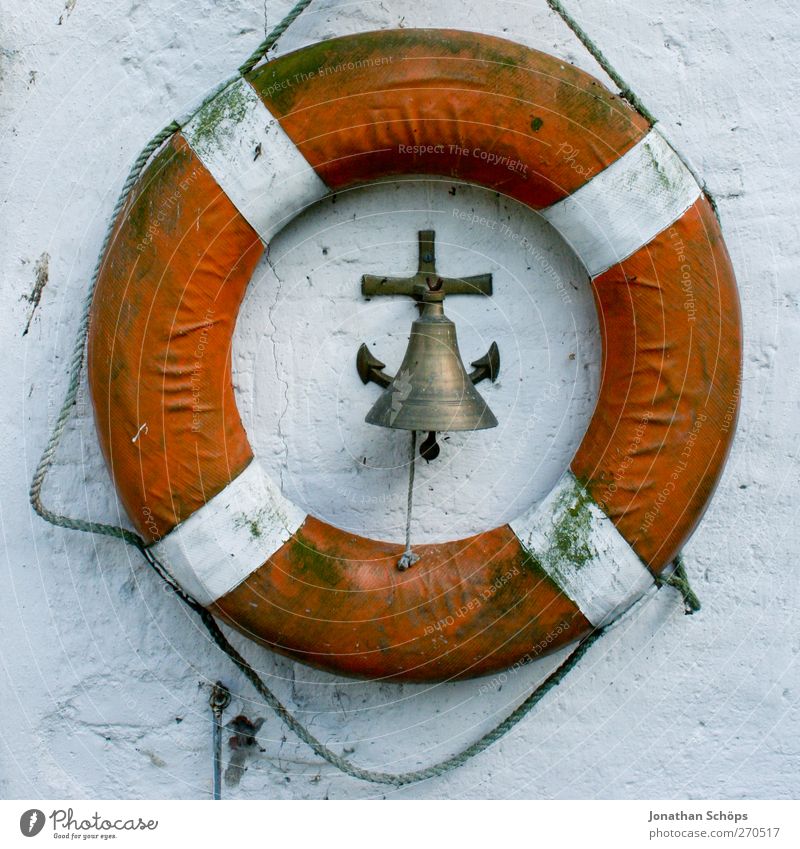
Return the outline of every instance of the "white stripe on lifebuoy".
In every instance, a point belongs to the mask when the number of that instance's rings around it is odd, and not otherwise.
[[[655,128],[620,158],[568,197],[540,212],[554,226],[583,262],[591,277],[595,277],[634,253],[682,216],[699,198],[701,190],[692,174]]]
[[[640,597],[653,583],[653,576],[607,516],[600,509],[571,473],[566,472],[543,502],[522,517],[509,523],[520,541],[564,593],[576,604],[587,619],[596,627],[606,624]]]
[[[164,538],[150,548],[177,582],[201,604],[207,605],[231,591],[268,560],[293,534],[305,520],[306,514],[285,498],[264,471],[257,460],[253,459],[243,472],[224,489],[177,526]]]
[[[182,130],[185,139],[224,192],[264,242],[268,241],[304,208],[328,194],[328,189],[246,80],[239,79],[221,92],[195,114]]]

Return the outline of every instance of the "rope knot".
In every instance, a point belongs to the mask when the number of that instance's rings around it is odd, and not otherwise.
[[[419,556],[408,547],[402,554],[397,564],[397,569],[400,571],[406,571],[419,560]]]
[[[681,595],[684,603],[685,615],[692,615],[700,610],[702,605],[698,597],[691,587],[683,561],[682,556],[678,555],[673,561],[674,569],[667,577],[656,576],[656,583],[659,587],[664,586],[669,586],[677,590]]]

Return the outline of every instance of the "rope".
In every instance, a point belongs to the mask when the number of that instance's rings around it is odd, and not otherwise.
[[[133,164],[123,185],[113,211],[91,279],[70,361],[68,386],[61,409],[33,477],[29,494],[32,507],[41,518],[54,526],[117,538],[137,548],[154,571],[179,599],[197,614],[217,646],[228,656],[284,724],[319,757],[347,775],[365,781],[399,787],[439,776],[460,766],[486,749],[516,726],[579,662],[610,625],[597,629],[581,641],[566,659],[535,688],[517,708],[496,726],[460,752],[426,768],[402,773],[387,773],[359,767],[328,748],[291,714],[244,657],[230,643],[209,611],[183,590],[138,534],[123,527],[73,518],[56,512],[43,505],[42,489],[77,397],[84,366],[91,305],[98,278],[116,221],[126,202],[130,192],[150,158],[165,141],[182,127],[181,123],[173,121],[157,133],[145,146]],[[249,73],[274,45],[290,24],[305,10],[312,0],[300,0],[238,70],[239,76]],[[682,593],[689,613],[700,608],[700,604],[690,586],[682,562],[677,558],[673,575],[657,583],[677,587]],[[406,549],[400,561],[409,556],[418,559],[411,550],[410,533],[415,462],[416,432],[412,430],[406,533]],[[555,0],[547,1],[563,17],[563,11]],[[219,92],[219,88],[202,102],[194,114]],[[606,67],[606,72],[622,88],[617,78]]]
[[[628,85],[622,77],[615,69],[599,48],[583,29],[565,9],[559,0],[546,0],[548,5],[565,23],[581,42],[619,89],[621,96],[631,104],[651,125],[655,125],[657,120]]]
[[[152,154],[172,135],[180,128],[177,122],[171,122],[154,136],[142,150],[132,166],[121,190],[112,214],[92,276],[88,294],[85,301],[69,367],[69,377],[67,391],[57,419],[33,477],[29,494],[31,504],[36,512],[47,522],[60,527],[118,538],[129,544],[143,546],[143,540],[135,533],[122,527],[72,518],[55,512],[44,506],[41,495],[43,486],[77,397],[84,364],[91,306],[98,277],[117,217],[125,204],[129,193]]]
[[[198,615],[215,643],[231,660],[281,721],[320,758],[351,777],[371,783],[391,785],[398,787],[438,777],[461,766],[488,748],[512,730],[553,689],[559,685],[591,648],[625,613],[606,625],[596,629],[583,639],[561,664],[536,687],[515,710],[497,725],[461,751],[426,768],[402,773],[388,773],[360,767],[335,752],[323,743],[287,709],[250,664],[228,640],[211,613],[178,585],[149,549],[142,547],[142,553],[154,569],[182,601]],[[670,580],[656,581],[658,587]],[[684,570],[683,574],[687,587],[688,583]],[[684,567],[676,565],[676,572]]]
[[[419,556],[412,551],[411,544],[411,534],[413,491],[415,474],[416,446],[416,431],[412,429],[411,433],[409,467],[409,475],[407,499],[407,513],[405,533],[406,547],[398,562],[397,567],[400,571],[405,571],[419,560]]]
[[[590,648],[613,623],[596,629],[583,639],[562,663],[541,682],[510,715],[463,750],[433,765],[419,770],[402,773],[389,773],[362,768],[336,753],[323,743],[290,712],[249,663],[229,641],[210,612],[180,586],[150,550],[143,544],[140,549],[147,562],[182,602],[197,614],[215,643],[229,658],[262,697],[281,722],[314,752],[320,758],[351,777],[368,782],[399,787],[437,777],[462,765],[485,750],[515,727],[551,690],[555,688],[580,661]]]
[[[269,34],[265,39],[238,69],[239,74],[243,76],[250,72],[274,45],[286,30],[307,7],[312,0],[299,0],[296,4],[273,30]]]
[[[423,769],[401,773],[389,773],[363,768],[340,756],[324,744],[290,713],[250,665],[228,641],[213,616],[204,608],[198,605],[195,609],[217,645],[226,653],[284,724],[318,756],[342,772],[354,778],[372,783],[390,785],[398,787],[437,777],[462,765],[485,750],[515,727],[579,662],[589,649],[605,632],[606,628],[599,628],[583,639],[570,654],[541,684],[536,687],[516,709],[499,724],[461,751],[437,763]]]
[[[585,31],[567,11],[559,0],[546,0],[548,6],[561,18],[618,88],[622,97],[629,102],[632,107],[653,126],[658,122],[657,118],[653,115],[610,62],[596,44]],[[719,221],[719,212],[717,203],[707,186],[705,181],[696,171],[687,158],[675,150],[676,153],[697,182],[712,207],[715,216]]]
[[[666,577],[656,576],[656,582],[659,587],[666,585],[675,588],[682,596],[685,608],[686,615],[692,615],[701,609],[701,602],[691,587],[685,567],[682,555],[678,554],[673,562],[674,570]]]

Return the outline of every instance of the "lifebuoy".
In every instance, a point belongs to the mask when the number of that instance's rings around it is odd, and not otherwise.
[[[186,122],[144,170],[118,219],[102,265],[92,306],[89,346],[90,383],[99,438],[119,495],[132,522],[180,584],[217,615],[262,644],[330,671],[394,679],[434,680],[483,674],[557,649],[607,621],[639,597],[674,556],[700,519],[724,464],[738,405],[741,350],[739,309],[734,277],[717,220],[699,185],[656,129],[592,77],[548,55],[497,38],[458,31],[399,30],[340,37],[270,61],[220,91]],[[354,536],[304,513],[285,499],[252,456],[231,386],[230,347],[238,309],[264,245],[302,208],[339,189],[407,173],[442,176],[487,186],[537,210],[567,239],[590,273],[605,347],[598,407],[569,469],[541,506],[506,526],[466,539],[416,548],[421,561],[405,574],[395,568],[402,546]]]

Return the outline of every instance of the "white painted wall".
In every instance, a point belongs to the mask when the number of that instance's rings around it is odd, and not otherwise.
[[[355,354],[362,340],[395,374],[405,353],[412,320],[419,314],[409,298],[362,298],[360,274],[411,274],[417,269],[419,229],[435,229],[438,270],[454,276],[492,272],[493,297],[454,296],[445,301],[446,312],[456,324],[465,364],[485,354],[494,339],[502,348],[499,380],[479,384],[479,390],[499,420],[496,430],[447,434],[440,441],[442,452],[434,464],[417,463],[412,540],[423,542],[460,538],[501,525],[524,513],[549,492],[568,465],[587,427],[596,398],[601,354],[598,322],[586,272],[553,229],[541,218],[485,190],[444,182],[410,181],[345,192],[300,216],[273,242],[254,279],[241,312],[234,345],[234,379],[245,426],[257,456],[288,497],[311,514],[365,536],[402,542],[405,538],[409,434],[368,425],[363,418],[381,392],[377,385],[363,386],[355,367]]]
[[[731,460],[705,520],[687,548],[689,570],[705,607],[691,619],[668,589],[650,598],[591,651],[570,679],[507,739],[447,778],[395,792],[364,785],[323,766],[254,701],[251,689],[135,554],[119,544],[52,529],[30,513],[26,489],[65,388],[65,368],[87,283],[118,188],[132,159],[149,135],[231,71],[291,4],[261,4],[199,0],[105,3],[99,0],[6,0],[0,31],[3,282],[0,460],[3,545],[0,796],[9,797],[202,797],[208,793],[210,773],[208,683],[222,677],[237,695],[231,710],[267,717],[258,737],[263,747],[230,797],[796,797],[800,791],[797,555],[800,548],[796,511],[799,325],[796,78],[797,14],[788,2],[568,0],[568,7],[661,121],[661,128],[704,178],[716,199],[741,286],[746,337],[743,414]],[[394,436],[360,423],[377,390],[359,383],[351,361],[362,338],[392,369],[400,360],[412,311],[403,301],[362,302],[356,293],[361,273],[413,269],[416,228],[436,227],[441,267],[450,274],[492,270],[498,290],[491,302],[451,299],[465,358],[477,357],[495,337],[505,357],[500,385],[482,388],[501,421],[502,445],[480,435],[450,439],[441,462],[421,470],[422,498],[447,510],[446,518],[420,521],[419,538],[436,539],[488,527],[531,504],[565,463],[584,429],[596,391],[597,333],[584,274],[542,222],[481,192],[411,183],[352,193],[309,212],[279,236],[245,303],[235,345],[237,391],[256,450],[297,503],[333,522],[394,539],[399,536],[398,477],[389,468],[404,455]],[[235,641],[318,736],[363,764],[396,770],[420,767],[466,744],[507,713],[554,664],[548,659],[497,680],[428,687],[344,681],[276,657],[235,637]],[[316,0],[279,45],[282,52],[333,34],[387,26],[454,26],[491,32],[552,52],[602,77],[592,59],[541,0],[487,4],[471,0],[344,2]],[[81,515],[114,520],[118,509],[94,438],[90,409],[83,394],[53,474],[48,500]],[[551,255],[558,274],[578,287],[567,310],[524,251],[454,219],[453,208],[503,219]],[[529,466],[509,468],[502,455],[531,409],[544,407],[549,419],[525,440]],[[37,309],[27,300],[45,264],[48,278]],[[283,408],[272,404],[280,377],[290,377]],[[542,393],[548,379],[564,388],[546,405]],[[359,501],[386,492],[386,503]]]

